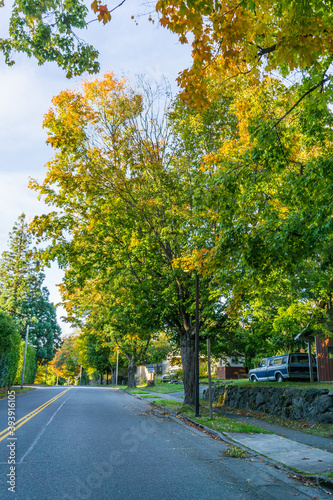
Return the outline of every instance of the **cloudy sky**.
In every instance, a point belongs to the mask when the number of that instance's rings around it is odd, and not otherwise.
[[[8,68],[0,55],[0,196],[0,254],[7,248],[8,234],[19,215],[24,212],[30,220],[34,215],[43,213],[47,208],[37,199],[36,194],[28,188],[29,176],[42,181],[45,174],[44,164],[51,158],[52,153],[50,148],[45,145],[46,135],[42,128],[43,116],[50,106],[52,97],[64,89],[77,87],[85,76],[71,80],[66,79],[64,73],[54,64],[50,63],[40,66],[33,60],[21,55],[15,56],[16,64]],[[179,72],[190,65],[190,48],[179,44],[177,38],[166,30],[150,23],[145,15],[137,19],[138,25],[130,18],[144,9],[138,3],[127,0],[125,4],[114,12],[111,23],[104,26],[97,22],[91,23],[88,30],[80,33],[80,37],[92,44],[100,52],[101,74],[111,70],[118,76],[127,75],[131,77],[142,73],[158,80],[163,75],[172,83],[173,89],[177,90],[175,80]],[[61,300],[55,284],[61,282],[61,273],[54,265],[51,270],[47,270],[46,285],[49,289],[52,301],[56,303]],[[0,38],[5,37],[8,27],[9,7],[0,8]],[[70,333],[69,327],[62,323],[63,333]],[[58,318],[65,312],[59,308]],[[109,9],[113,5],[109,2]]]

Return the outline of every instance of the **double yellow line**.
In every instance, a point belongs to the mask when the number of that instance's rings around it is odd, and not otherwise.
[[[58,394],[53,398],[34,410],[19,420],[15,422],[15,431],[40,412],[48,406],[54,402],[71,389],[72,388],[67,388],[67,389]],[[0,432],[0,441],[1,441],[10,435],[12,435],[14,431],[10,430],[9,432],[9,428],[6,428],[6,429]]]

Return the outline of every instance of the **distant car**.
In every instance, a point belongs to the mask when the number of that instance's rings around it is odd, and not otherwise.
[[[253,382],[270,380],[273,381],[282,382],[285,380],[308,380],[310,377],[308,354],[304,353],[291,353],[278,356],[263,358],[257,368],[251,369],[249,372],[249,380]],[[317,380],[317,367],[315,358],[312,354],[312,363],[314,378],[314,380]]]
[[[179,368],[171,368],[169,371],[162,376],[162,380],[163,382],[167,382],[172,380],[176,377],[177,371],[178,373]]]

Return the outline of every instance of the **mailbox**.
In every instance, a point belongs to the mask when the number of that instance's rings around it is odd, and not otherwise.
[[[147,368],[147,384],[150,385],[154,385],[155,383],[155,373],[156,373],[154,368]]]

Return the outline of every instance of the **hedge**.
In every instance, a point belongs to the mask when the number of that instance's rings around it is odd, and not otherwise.
[[[16,376],[20,355],[20,348],[21,338],[16,329],[15,323],[7,313],[0,311],[0,387],[6,386],[9,382],[13,382]]]

